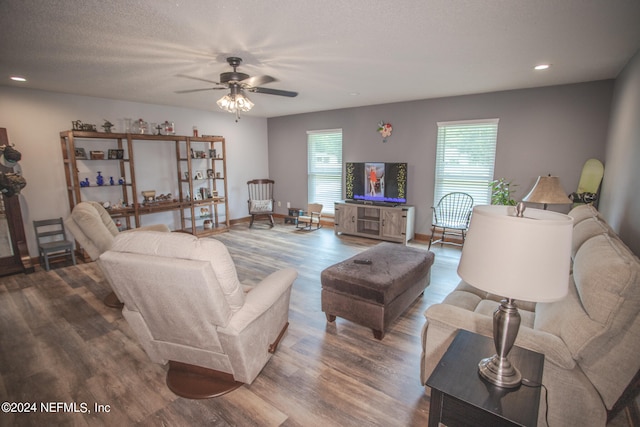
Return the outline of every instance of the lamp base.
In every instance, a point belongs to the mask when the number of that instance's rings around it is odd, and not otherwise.
[[[478,367],[480,375],[491,383],[500,387],[509,388],[516,388],[520,386],[522,377],[520,373],[511,363],[507,357],[514,344],[519,328],[521,319],[514,300],[510,298],[507,298],[502,300],[500,305],[493,315],[493,325],[494,343],[496,347],[496,353],[492,357],[480,360]]]
[[[522,376],[519,370],[512,365],[508,359],[501,358],[496,354],[494,356],[483,359],[479,362],[478,367],[480,375],[489,382],[497,386],[505,388],[518,388],[521,384]]]

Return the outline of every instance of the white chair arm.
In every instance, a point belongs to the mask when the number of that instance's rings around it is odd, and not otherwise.
[[[153,225],[145,226],[142,227],[125,230],[122,232],[124,233],[136,231],[152,231],[169,232],[171,231],[167,225],[165,224],[157,224]]]
[[[292,268],[285,268],[271,274],[264,279],[249,292],[247,293],[244,304],[241,309],[234,314],[226,327],[219,327],[218,332],[229,335],[238,335],[265,312],[275,305],[275,302],[281,298],[291,287],[297,276],[297,271]]]

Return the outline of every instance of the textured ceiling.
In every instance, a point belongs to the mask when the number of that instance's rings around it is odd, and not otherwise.
[[[231,71],[224,58],[237,55],[245,60],[239,71],[252,75],[270,75],[279,80],[264,87],[300,92],[295,99],[256,93],[250,96],[257,106],[247,115],[269,117],[357,106],[614,78],[640,46],[640,0],[246,0],[228,1],[206,0],[46,0],[0,0],[0,84],[100,97],[219,111],[215,102],[225,91],[209,91],[178,95],[174,91],[209,87],[207,83],[181,78],[178,73],[218,81],[220,72]],[[532,71],[534,64],[548,61],[554,65],[545,72]],[[7,78],[15,73],[29,78],[27,83],[13,83]]]

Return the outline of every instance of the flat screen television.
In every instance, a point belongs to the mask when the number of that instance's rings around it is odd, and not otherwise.
[[[348,162],[345,166],[345,194],[347,201],[360,202],[366,202],[388,204],[407,204],[407,163],[360,162]]]

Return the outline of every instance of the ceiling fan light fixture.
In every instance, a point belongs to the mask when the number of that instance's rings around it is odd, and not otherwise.
[[[236,113],[237,111],[248,112],[253,108],[255,104],[241,91],[233,91],[233,89],[230,93],[224,96],[217,101],[217,105],[222,109],[228,112],[232,113]]]
[[[237,109],[238,109],[244,112],[250,111],[253,108],[255,104],[247,97],[242,93],[241,93],[237,95],[235,101]]]

